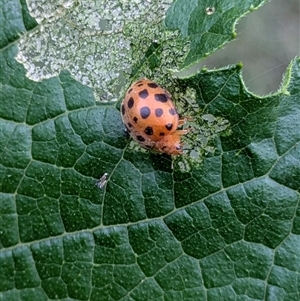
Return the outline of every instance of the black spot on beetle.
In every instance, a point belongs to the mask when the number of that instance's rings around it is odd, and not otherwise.
[[[156,101],[163,102],[161,103],[166,103],[168,100],[168,96],[165,94],[155,94],[154,96]]]
[[[174,116],[175,115],[177,114],[177,111],[173,108],[169,110],[169,113]]]
[[[139,97],[143,99],[146,99],[147,98],[149,94],[147,89],[145,89],[139,92]]]
[[[145,141],[145,138],[139,135],[136,137],[138,141],[143,142]]]
[[[146,133],[148,135],[153,135],[153,128],[149,126],[145,128],[144,133]]]
[[[140,110],[140,114],[143,119],[144,119],[148,118],[151,112],[149,107],[145,106],[146,107],[142,107]]]
[[[161,117],[163,113],[163,110],[161,108],[157,108],[156,110],[155,108],[155,113],[156,117]]]
[[[149,145],[145,145],[146,148],[150,149],[153,148]]]
[[[134,117],[133,120],[136,124],[138,120],[138,118],[136,117]]]
[[[153,83],[148,83],[148,86],[151,88],[157,88],[158,86],[156,83],[152,82]]]
[[[166,146],[164,146],[163,145],[162,150],[164,150],[168,147]]]
[[[130,94],[131,93],[133,89],[131,87],[127,92],[127,94]]]
[[[128,108],[131,109],[133,107],[134,103],[134,99],[132,97],[128,100],[128,104],[127,102],[128,106]]]
[[[164,126],[168,129],[167,130],[171,131],[170,130],[172,129],[173,125],[172,123],[169,123]]]
[[[121,106],[122,111],[122,115],[125,115],[125,107],[122,103],[122,108]]]
[[[130,123],[127,124],[128,127],[132,127],[133,125]]]
[[[164,136],[165,134],[166,133],[160,132],[159,136]]]
[[[138,87],[143,86],[143,83],[139,83],[141,84],[137,84]]]

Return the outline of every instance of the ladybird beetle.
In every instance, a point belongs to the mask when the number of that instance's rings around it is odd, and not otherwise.
[[[146,79],[141,79],[130,86],[122,102],[121,109],[121,115],[127,131],[138,144],[144,148],[153,150],[162,153],[173,155],[177,155],[182,154],[182,147],[183,143],[180,140],[182,135],[186,134],[190,130],[177,130],[177,127],[185,123],[186,119],[180,119],[171,98],[169,92],[165,90],[153,81]]]

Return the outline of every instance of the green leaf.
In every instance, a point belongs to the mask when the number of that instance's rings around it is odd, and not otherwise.
[[[263,5],[267,1],[263,0],[234,0],[216,1],[180,0],[176,0],[172,5],[168,11],[165,22],[168,29],[179,29],[183,38],[187,38],[190,42],[190,49],[183,63],[181,64],[180,69],[184,69],[198,62],[226,44],[236,37],[235,26],[238,21],[241,17]]]
[[[177,89],[193,91],[198,105],[204,113],[225,118],[230,122],[231,134],[217,137],[215,141],[215,152],[204,157],[201,165],[192,165],[189,172],[173,169],[171,157],[149,153],[133,147],[124,135],[120,114],[115,104],[99,105],[95,100],[92,89],[76,81],[67,70],[57,76],[36,83],[27,78],[25,68],[15,60],[18,50],[14,42],[17,37],[8,25],[6,31],[12,33],[0,53],[0,300],[124,300],[299,300],[300,232],[299,188],[300,164],[299,152],[300,128],[300,61],[298,57],[290,63],[279,92],[263,98],[255,96],[245,89],[241,76],[241,65],[203,72],[177,82]],[[18,35],[33,22],[24,12],[27,8],[21,3],[13,14],[29,24],[18,27]],[[94,183],[107,172],[108,178],[102,190]],[[153,68],[158,62],[145,53]]]
[[[25,0],[18,1],[10,1],[0,0],[1,7],[0,18],[0,25],[1,29],[0,34],[0,49],[4,47],[13,42],[19,38],[21,34],[23,34],[37,26],[37,22],[31,17],[28,11]]]

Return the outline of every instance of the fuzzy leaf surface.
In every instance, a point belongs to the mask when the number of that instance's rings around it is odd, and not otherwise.
[[[196,100],[204,113],[223,117],[229,120],[232,132],[229,136],[216,138],[216,153],[205,158],[203,164],[185,173],[173,169],[169,156],[153,154],[132,148],[123,134],[123,127],[119,111],[115,105],[99,105],[95,100],[92,90],[78,82],[65,70],[59,76],[35,82],[27,78],[25,68],[15,60],[18,50],[14,42],[22,32],[37,25],[26,13],[26,6],[20,2],[15,8],[21,26],[12,30],[7,24],[5,44],[0,53],[0,300],[98,300],[299,300],[300,232],[299,188],[300,184],[300,62],[298,58],[291,62],[279,92],[264,98],[254,96],[244,88],[239,66],[197,74],[178,83],[182,89],[189,88],[195,90]],[[95,181],[108,172],[108,180],[103,189],[96,188]]]

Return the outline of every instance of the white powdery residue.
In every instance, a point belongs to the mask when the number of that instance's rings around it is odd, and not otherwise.
[[[60,14],[64,14],[65,10],[70,9],[78,4],[79,3],[75,0],[38,0],[40,1],[34,0],[27,0],[27,4],[31,14],[37,21],[39,23],[40,23],[48,19],[54,18],[60,15]]]
[[[115,89],[123,72],[129,70],[134,62],[132,62],[130,46],[131,40],[135,37],[146,37],[150,38],[155,35],[155,39],[159,39],[160,31],[154,30],[157,24],[161,21],[172,1],[118,0],[87,0],[83,1],[77,0],[27,0],[30,13],[41,24],[36,30],[22,37],[19,44],[19,52],[17,59],[27,68],[27,77],[37,81],[57,75],[64,69],[68,69],[75,79],[93,88],[96,95],[104,95],[107,100],[112,94],[116,99],[116,93]],[[130,27],[130,35],[127,37],[122,33]]]

